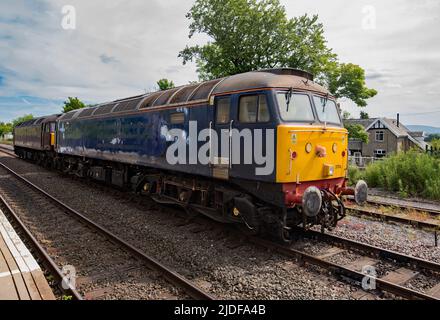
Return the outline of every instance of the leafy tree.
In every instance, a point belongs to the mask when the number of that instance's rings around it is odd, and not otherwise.
[[[348,111],[343,111],[342,115],[343,119],[343,120],[347,120],[350,119],[351,115]]]
[[[12,121],[12,127],[14,128],[18,125],[29,120],[33,119],[35,117],[31,114],[29,114],[17,118]]]
[[[0,137],[3,137],[5,134],[10,133],[12,132],[13,128],[11,123],[5,123],[1,122],[0,125]]]
[[[369,135],[368,133],[362,125],[356,124],[350,125],[352,124],[346,124],[345,127],[348,130],[349,134],[349,139],[357,139],[362,141],[363,142],[368,144],[369,142]]]
[[[425,140],[425,141],[430,142],[434,140],[440,140],[440,134],[430,134]]]
[[[352,100],[359,106],[367,106],[366,100],[376,95],[378,91],[365,87],[365,71],[360,67],[350,63],[340,63],[336,54],[327,46],[322,23],[318,23],[318,16],[305,15],[291,19],[287,18],[285,8],[276,0],[197,0],[186,17],[191,20],[189,38],[193,37],[197,33],[205,33],[213,40],[202,46],[188,46],[178,54],[184,64],[195,60],[200,79],[207,80],[259,69],[281,67],[290,67],[305,70],[315,74],[317,82],[328,87],[337,98],[346,97]]]
[[[161,91],[171,89],[175,87],[174,82],[167,79],[162,79],[157,82],[157,85]]]
[[[86,107],[86,105],[76,97],[75,98],[71,97],[68,97],[68,101],[66,101],[64,102],[63,113],[66,113],[74,110],[81,109]]]
[[[369,114],[367,112],[361,111],[360,114],[360,119],[369,119]]]

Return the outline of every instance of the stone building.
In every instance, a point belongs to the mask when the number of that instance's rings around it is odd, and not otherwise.
[[[426,146],[426,142],[424,142],[424,132],[412,132],[402,124],[399,120],[386,118],[376,118],[372,119],[350,119],[343,121],[347,124],[361,124],[369,134],[369,143],[367,144],[361,141],[352,139],[349,140],[349,155],[356,156],[380,158],[392,153],[396,153],[410,150],[412,148],[418,148],[425,151]]]

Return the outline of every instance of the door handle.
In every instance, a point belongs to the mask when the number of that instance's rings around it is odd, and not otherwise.
[[[210,154],[209,161],[210,161],[209,165],[212,166],[213,161],[213,157],[212,142],[212,135],[213,123],[214,122],[210,121],[209,126],[209,146]]]
[[[229,167],[231,170],[232,166],[232,132],[234,120],[231,120],[230,124],[229,133]]]

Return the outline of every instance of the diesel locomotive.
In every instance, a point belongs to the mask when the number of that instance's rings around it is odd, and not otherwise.
[[[256,71],[119,100],[62,114],[34,119],[18,125],[14,132],[15,153],[20,157],[80,177],[94,179],[149,196],[159,203],[180,205],[192,214],[200,213],[223,223],[237,223],[250,232],[271,234],[284,241],[290,241],[294,228],[298,226],[305,228],[318,225],[323,229],[334,228],[345,213],[342,196],[353,195],[360,205],[367,199],[367,184],[360,180],[354,189],[347,187],[348,157],[348,133],[342,124],[339,108],[335,99],[328,90],[314,82],[313,76],[307,72],[291,69],[272,69]]]

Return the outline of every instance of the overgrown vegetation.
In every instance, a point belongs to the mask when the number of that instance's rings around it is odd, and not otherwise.
[[[433,147],[440,150],[440,139],[434,139],[436,140],[432,140],[430,143]]]
[[[358,181],[364,178],[361,171],[358,167],[354,165],[350,165],[349,168],[348,174],[349,184],[351,186],[355,186]]]
[[[350,171],[350,179],[355,178],[364,178],[370,187],[379,187],[385,190],[397,192],[403,197],[414,196],[436,200],[440,200],[440,159],[431,156],[425,153],[421,153],[414,150],[406,153],[400,153],[389,157],[380,162],[376,162],[368,166],[364,172],[358,176],[359,173],[354,169]]]

